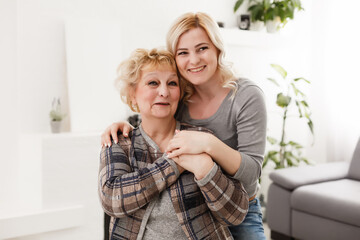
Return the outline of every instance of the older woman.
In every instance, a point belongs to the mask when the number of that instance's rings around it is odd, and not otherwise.
[[[131,109],[140,113],[142,121],[139,127],[134,129],[127,139],[119,134],[119,142],[108,148],[102,147],[99,177],[99,195],[104,211],[112,217],[109,231],[111,239],[233,239],[227,226],[240,224],[246,215],[248,207],[248,196],[241,183],[237,180],[227,177],[209,155],[205,153],[192,155],[186,154],[170,159],[164,153],[169,142],[178,130],[190,130],[197,131],[202,130],[195,127],[177,122],[174,117],[178,103],[183,93],[178,79],[174,57],[170,52],[163,50],[150,50],[138,49],[125,61],[120,65],[117,83],[121,85],[120,94],[123,100],[129,105]]]

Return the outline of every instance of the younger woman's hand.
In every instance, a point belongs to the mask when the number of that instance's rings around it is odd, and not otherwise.
[[[118,131],[121,131],[125,137],[128,137],[129,132],[133,130],[134,127],[129,123],[125,121],[123,122],[116,122],[112,124],[108,127],[106,129],[102,134],[101,137],[101,146],[110,147],[111,145],[111,136],[115,143],[118,143],[118,137],[117,135]]]
[[[211,146],[210,146],[213,135],[208,133],[196,131],[189,131],[183,130],[185,131],[177,131],[176,135],[170,140],[168,145],[165,151],[168,153],[168,157],[171,158],[179,156],[183,154],[195,154],[206,153]]]

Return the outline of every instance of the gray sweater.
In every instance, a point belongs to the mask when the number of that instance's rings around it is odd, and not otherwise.
[[[232,148],[239,151],[242,157],[242,161],[240,166],[233,178],[240,180],[244,186],[250,197],[254,196],[257,192],[259,187],[258,180],[261,174],[262,162],[263,162],[266,140],[266,128],[267,116],[264,98],[262,90],[254,83],[246,79],[240,79],[237,81],[238,87],[234,97],[231,90],[215,114],[206,119],[192,119],[189,114],[188,107],[184,104],[180,104],[176,116],[177,120],[193,125],[204,127],[213,131],[214,135]]]

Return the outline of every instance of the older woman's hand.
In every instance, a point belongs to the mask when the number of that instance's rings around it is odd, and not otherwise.
[[[212,159],[208,154],[203,153],[201,154],[184,154],[174,158],[173,159],[178,165],[194,174],[196,179],[199,180],[206,176],[214,165],[214,163]]]
[[[101,137],[101,146],[104,147],[102,146],[110,147],[111,145],[111,136],[115,143],[118,143],[118,137],[117,135],[118,131],[121,131],[124,136],[127,137],[130,131],[132,131],[134,127],[130,124],[128,122],[124,121],[125,122],[116,122],[112,124],[108,127],[106,129],[102,134]]]

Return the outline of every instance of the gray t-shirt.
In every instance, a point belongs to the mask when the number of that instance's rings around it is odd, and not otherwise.
[[[144,232],[143,240],[154,239],[160,240],[177,239],[181,239],[186,240],[187,238],[184,231],[182,229],[179,221],[177,217],[172,203],[169,194],[167,190],[164,190],[160,195],[158,199],[156,199],[154,205],[151,210],[151,213],[145,227]]]
[[[214,115],[206,119],[192,119],[185,104],[180,104],[176,117],[178,121],[198,126],[201,126],[211,130],[218,138],[232,148],[239,151],[242,157],[242,161],[240,166],[233,178],[240,180],[244,186],[250,197],[254,196],[258,190],[258,180],[261,174],[262,162],[263,162],[266,140],[266,126],[267,118],[266,107],[262,90],[254,83],[246,79],[240,79],[237,81],[238,89],[233,97],[233,91],[230,91]]]

